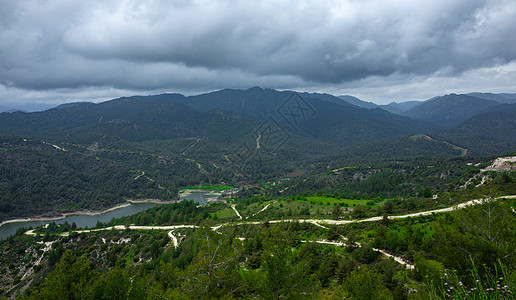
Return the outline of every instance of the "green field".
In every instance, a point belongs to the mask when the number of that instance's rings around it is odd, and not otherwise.
[[[331,197],[319,196],[312,196],[314,197],[310,197],[302,198],[301,201],[315,204],[320,205],[329,205],[331,206],[336,205],[347,206],[351,207],[355,205],[361,205],[365,206],[369,203],[371,207],[377,204],[373,201],[375,200],[361,199],[354,200],[350,199],[339,199]]]
[[[212,215],[216,215],[219,220],[232,219],[238,219],[238,218],[235,212],[232,208],[228,207],[217,211],[213,213],[210,214]]]
[[[235,188],[235,186],[216,185],[200,185],[198,186],[193,186],[185,187],[181,187],[180,190],[214,190],[221,191],[233,188]]]

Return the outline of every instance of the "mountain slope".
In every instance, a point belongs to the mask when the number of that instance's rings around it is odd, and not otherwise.
[[[361,100],[361,99],[348,95],[342,95],[337,97],[349,103],[359,107],[370,109],[378,107],[378,105],[374,103]]]
[[[396,103],[398,102],[392,102],[386,105],[380,105],[381,108],[389,112],[396,114],[400,114],[400,115],[404,112],[413,108],[421,104],[423,102],[419,101],[405,101],[407,102],[402,102]]]
[[[501,93],[497,94],[491,93],[480,93],[474,92],[476,93],[468,93],[467,95],[483,99],[497,101],[495,102],[503,103],[512,104],[516,103],[516,94],[506,93]]]
[[[223,90],[206,94],[184,98],[180,102],[200,111],[209,111],[216,108],[228,110],[248,115],[258,119],[273,118],[282,127],[286,130],[304,136],[317,139],[329,140],[340,145],[352,145],[376,140],[387,137],[406,134],[410,134],[429,129],[426,124],[380,110],[370,110],[358,107],[331,95],[321,94],[296,93],[289,91],[279,91],[255,87],[248,90]],[[298,117],[290,117],[294,114]],[[305,110],[300,112],[300,108]]]
[[[357,107],[329,94],[311,93],[299,93],[291,91],[279,91],[272,89],[263,89],[259,87],[254,87],[246,90],[225,89],[204,94],[187,97],[181,99],[177,98],[172,100],[189,106],[200,111],[209,111],[215,109],[222,109],[236,112],[248,115],[258,119],[265,119],[269,117],[277,115],[279,109],[286,104],[294,104],[298,98],[290,98],[299,95],[303,100],[310,101],[316,100],[346,107]]]
[[[403,113],[405,115],[417,120],[422,120],[438,124],[444,128],[452,128],[464,122],[474,116],[483,113],[497,110],[500,104],[494,101],[482,99],[465,95],[450,94],[427,101]]]
[[[251,135],[268,118],[272,118],[278,127],[293,134],[315,139],[327,140],[336,145],[353,145],[398,135],[417,133],[429,128],[420,122],[379,110],[369,110],[357,107],[331,95],[302,93],[298,94],[288,91],[278,91],[270,89],[253,88],[246,90],[223,90],[201,95],[186,97],[179,94],[167,94],[151,96],[139,96],[116,99],[98,104],[86,103],[78,103],[32,114],[24,113],[0,114],[0,131],[9,134],[78,138],[93,133],[120,137],[130,141],[158,140],[199,136],[216,137],[220,140],[238,140],[245,135]]]
[[[246,127],[251,131],[251,124],[247,121],[243,121],[240,117],[214,111],[205,113],[197,111],[185,105],[155,97],[131,97],[117,99],[98,104],[88,103],[81,103],[71,106],[67,106],[36,113],[20,113],[0,114],[0,131],[9,134],[63,138],[73,138],[77,139],[91,133],[105,134],[119,137],[131,141],[138,141],[196,136],[202,135],[205,130],[206,124],[219,129],[222,133],[235,131],[231,128],[241,128]]]
[[[468,149],[468,154],[477,156],[482,155],[502,154],[516,150],[516,104],[510,105],[503,105],[505,111],[499,112],[491,112],[478,115],[470,119],[453,129],[447,131],[441,134],[441,138]]]
[[[99,210],[111,207],[115,204],[123,202],[125,198],[136,198],[140,197],[170,199],[175,199],[178,187],[171,184],[164,185],[162,178],[154,177],[152,181],[147,179],[135,180],[137,174],[133,168],[137,165],[128,166],[129,159],[115,161],[101,153],[87,152],[73,145],[60,143],[56,145],[40,139],[29,139],[13,136],[0,136],[0,221],[10,218],[18,218],[38,215],[59,213],[81,209]],[[169,168],[179,168],[183,163],[179,162]],[[123,149],[118,148],[118,155],[120,157]],[[161,184],[167,188],[159,188]],[[184,164],[182,168],[186,170]]]

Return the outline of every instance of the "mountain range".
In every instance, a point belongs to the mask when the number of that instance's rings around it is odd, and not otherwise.
[[[465,101],[466,106],[469,106],[482,112],[488,112],[484,110],[477,108],[474,102],[480,99],[488,100],[496,102],[490,104],[512,104],[516,103],[516,94],[506,93],[501,93],[497,94],[491,93],[481,93],[475,92],[461,95],[453,94],[433,97],[425,101],[415,101],[393,102],[386,105],[379,105],[372,102],[364,101],[355,97],[347,95],[339,96],[340,99],[357,106],[370,109],[377,108],[381,108],[394,114],[407,115],[416,114],[412,117],[416,117],[417,113],[409,112],[417,107],[421,106],[424,107],[418,110],[425,111],[431,114],[433,110],[439,108],[433,108],[428,103],[435,103],[443,102],[443,100],[438,100],[444,97],[448,98],[445,105],[452,105],[453,98],[463,98],[469,96],[477,99],[469,99],[469,101]],[[476,115],[479,111],[470,113],[470,115]],[[461,110],[468,110],[468,107],[462,107]],[[451,107],[450,110],[454,110]]]
[[[29,113],[18,112],[2,114],[0,118],[0,133],[72,139],[79,139],[92,133],[112,135],[131,141],[137,141],[195,137],[217,135],[221,142],[240,139],[243,134],[251,134],[268,118],[272,119],[278,127],[293,135],[324,140],[328,140],[337,145],[351,145],[397,135],[412,134],[428,128],[427,124],[378,109],[369,110],[357,107],[330,95],[318,94],[299,94],[268,89],[253,88],[248,90],[226,90],[195,96],[188,97],[178,94],[166,94],[151,96],[125,97],[97,104],[89,103],[76,103],[72,105],[64,105],[43,112]]]
[[[420,134],[428,134],[467,135],[483,135],[499,125],[501,119],[505,120],[510,133],[516,109],[516,104],[510,104],[515,94],[485,94],[475,93],[476,96],[451,94],[421,102],[412,101],[381,106],[350,96],[335,97],[328,94],[291,92],[255,87],[247,90],[226,89],[194,96],[175,94],[124,97],[96,104],[85,102],[65,104],[45,111],[32,113],[14,112],[0,114],[0,133],[14,135],[46,137],[76,143],[90,142],[93,136],[113,136],[132,142],[186,138],[202,138],[213,142],[236,147],[249,141],[253,143],[264,128],[273,129],[278,133],[283,132],[292,147],[296,148],[308,141],[325,145],[332,151],[397,136]],[[506,145],[512,145],[514,137],[501,134],[510,141]],[[397,110],[399,114],[389,112],[386,107]],[[474,125],[481,120],[482,126]],[[503,103],[492,100],[496,98]]]
[[[20,112],[0,113],[0,219],[46,213],[52,215],[57,208],[66,210],[107,208],[126,199],[154,198],[165,199],[176,198],[179,187],[200,184],[215,184],[223,182],[239,186],[302,174],[319,174],[329,166],[353,165],[358,160],[372,165],[379,160],[412,158],[480,156],[501,154],[516,150],[516,104],[504,104],[467,95],[448,95],[423,102],[399,104],[405,110],[402,115],[392,113],[380,107],[363,108],[358,98],[336,97],[327,94],[280,91],[255,87],[247,90],[227,89],[195,96],[172,94],[124,97],[96,104],[86,102],[70,103],[40,112]]]
[[[32,112],[43,111],[54,107],[57,105],[50,104],[33,102],[19,103],[8,102],[1,105],[0,106],[0,113],[3,112],[12,112],[19,111],[28,112]]]
[[[501,93],[497,94],[491,93],[480,93],[476,92],[474,93],[469,93],[466,95],[483,99],[497,101],[495,102],[503,103],[512,104],[516,103],[516,94],[506,93]]]

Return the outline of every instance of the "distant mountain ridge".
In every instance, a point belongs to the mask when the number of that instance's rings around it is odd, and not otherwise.
[[[414,101],[396,102],[392,102],[386,105],[382,105],[376,104],[372,102],[362,100],[356,97],[348,95],[342,95],[337,97],[347,102],[356,106],[369,109],[380,108],[391,113],[400,115],[404,112],[416,106],[420,105],[423,101]]]
[[[247,90],[233,90],[227,89],[200,95],[186,97],[180,94],[168,94],[145,96],[124,97],[96,104],[90,103],[75,103],[36,113],[0,114],[0,132],[27,135],[52,136],[60,137],[69,136],[79,136],[92,132],[117,136],[133,141],[199,136],[204,136],[214,128],[218,128],[223,132],[235,132],[230,128],[239,128],[252,133],[259,124],[268,118],[272,118],[284,129],[297,135],[326,140],[330,138],[334,144],[352,145],[398,135],[417,133],[428,128],[426,124],[377,109],[369,110],[360,108],[328,94],[295,93],[291,91],[279,91],[254,87]],[[310,111],[306,116],[293,116],[299,112],[299,105]]]
[[[3,112],[24,111],[28,112],[32,112],[43,111],[57,106],[53,104],[39,103],[26,102],[28,103],[5,103],[2,105],[0,105],[0,113]]]
[[[337,97],[347,102],[356,106],[365,108],[370,109],[376,108],[380,106],[372,102],[364,101],[360,99],[353,96],[347,95],[342,95]]]
[[[483,99],[466,95],[449,94],[441,97],[426,101],[419,105],[401,114],[417,120],[428,121],[448,129],[452,128],[479,114],[500,109],[500,103],[490,100]]]
[[[423,104],[448,96],[448,95],[433,97],[424,101],[415,101],[393,102],[387,104],[381,105],[362,100],[356,97],[348,95],[337,96],[343,100],[356,106],[369,109],[381,108],[394,114],[411,116],[409,115],[413,113],[409,111]],[[495,101],[499,104],[512,104],[516,103],[516,93],[484,93],[472,92],[474,93],[460,94],[449,94],[451,95],[462,96],[460,95],[468,96],[480,99]],[[419,109],[428,111],[430,114],[431,107],[427,106]],[[473,116],[477,113],[481,113],[485,112],[482,108],[480,110],[469,115]],[[422,119],[420,116],[413,115],[413,118]],[[459,124],[462,119],[460,119],[456,125]],[[450,109],[454,109],[451,106]]]
[[[481,93],[476,92],[472,93],[468,93],[467,95],[479,98],[488,100],[492,100],[501,103],[512,104],[516,103],[516,93],[501,93],[497,94],[491,93]]]
[[[131,142],[139,142],[175,139],[201,138],[213,145],[237,147],[246,141],[254,143],[258,133],[269,120],[289,137],[289,146],[294,151],[302,151],[302,145],[312,144],[320,154],[378,141],[389,138],[418,134],[437,134],[444,130],[449,130],[466,122],[476,122],[472,118],[486,113],[500,111],[511,112],[513,106],[471,96],[451,94],[421,102],[411,101],[380,106],[351,96],[335,97],[329,94],[282,91],[255,87],[245,90],[227,89],[191,96],[174,93],[156,95],[123,97],[100,103],[81,102],[64,104],[42,112],[28,113],[17,112],[0,114],[0,133],[12,135],[45,137],[79,143],[91,143],[102,136],[116,137]],[[395,107],[400,110],[411,108],[401,116],[387,111],[385,107]],[[487,119],[481,123],[487,126],[489,120],[497,123],[497,119]],[[466,135],[476,134],[470,131]],[[504,139],[511,139],[506,134]]]
[[[214,111],[207,113],[197,111],[186,105],[170,101],[159,101],[160,97],[148,99],[140,97],[128,98],[121,98],[97,104],[89,103],[79,103],[69,106],[63,106],[42,112],[30,113],[22,113],[0,114],[0,131],[9,134],[63,138],[67,137],[74,138],[79,138],[90,133],[96,133],[117,136],[130,141],[138,141],[184,137],[201,135],[204,127],[211,123],[213,126],[232,127],[240,128],[244,126],[251,128],[249,124],[243,124],[236,118],[232,118]],[[223,132],[232,132],[228,128],[224,128]]]
[[[386,105],[380,105],[381,108],[392,113],[402,115],[404,112],[409,110],[423,103],[422,101],[407,101],[405,102],[392,102]]]
[[[441,134],[443,138],[453,143],[462,145],[464,147],[470,149],[469,154],[477,156],[482,155],[489,155],[493,153],[497,153],[510,152],[516,150],[516,104],[506,104],[503,111],[489,112],[477,115],[456,127]]]

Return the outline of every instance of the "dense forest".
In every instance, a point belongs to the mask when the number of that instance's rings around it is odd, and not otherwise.
[[[30,113],[18,112],[0,113],[0,221],[19,218],[56,216],[74,211],[107,209],[130,199],[177,199],[179,188],[185,186],[224,183],[241,187],[255,187],[268,182],[282,183],[285,189],[273,189],[264,194],[268,196],[328,194],[350,198],[370,197],[417,196],[425,187],[436,193],[455,188],[475,174],[465,174],[458,165],[464,162],[476,164],[483,159],[513,151],[515,146],[514,104],[489,103],[471,96],[451,95],[424,103],[433,116],[447,110],[450,115],[459,114],[464,121],[454,127],[444,127],[414,115],[414,119],[388,112],[378,107],[365,109],[328,94],[300,93],[254,87],[247,90],[223,90],[188,97],[178,94],[124,97],[100,103],[71,103],[41,112]],[[460,111],[460,103],[473,98],[467,112]]]
[[[482,195],[491,201],[449,212],[394,219],[389,216],[424,210],[429,207],[407,206],[407,201],[417,203],[427,198],[425,192],[415,197],[395,197],[369,200],[340,198],[335,196],[305,196],[273,197],[262,195],[237,198],[234,204],[221,203],[199,206],[190,201],[161,205],[132,216],[97,225],[93,231],[77,228],[75,224],[50,225],[36,228],[32,236],[23,229],[0,244],[5,255],[0,259],[2,294],[11,297],[17,293],[21,298],[42,299],[154,299],[230,298],[385,299],[511,299],[516,289],[516,259],[514,252],[516,241],[514,233],[516,200],[499,198],[504,195],[514,195],[516,188],[516,175],[512,172],[495,172],[487,183],[454,191],[455,197],[465,201]],[[448,208],[453,202],[439,197],[438,202]],[[307,218],[321,223],[305,222]],[[343,222],[360,219],[365,222]],[[373,215],[381,218],[368,221]],[[342,221],[332,225],[329,220]]]
[[[155,142],[143,144],[132,144],[115,138],[103,137],[87,148],[72,143],[53,143],[37,138],[28,139],[14,136],[1,136],[0,141],[0,168],[2,175],[0,179],[0,220],[33,216],[52,216],[79,210],[102,210],[123,202],[127,199],[155,199],[166,200],[177,199],[178,189],[183,186],[206,184],[225,183],[248,187],[252,191],[257,188],[266,188],[259,193],[270,196],[313,195],[330,195],[349,198],[367,198],[399,196],[418,196],[426,186],[434,193],[455,189],[480,171],[482,165],[469,166],[464,163],[477,164],[482,159],[456,156],[461,151],[450,152],[450,156],[420,157],[407,156],[388,159],[387,153],[384,159],[375,153],[374,147],[370,148],[370,158],[365,154],[359,159],[352,153],[359,150],[350,150],[349,155],[323,157],[317,162],[311,163],[286,149],[282,149],[273,157],[253,157],[253,161],[241,164],[229,160],[206,157],[210,145],[188,141]],[[405,139],[423,149],[437,143],[423,139]],[[185,151],[173,149],[189,149],[189,155],[180,155]],[[407,147],[401,142],[400,147]]]

